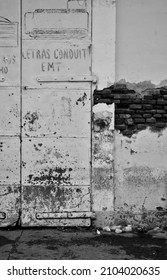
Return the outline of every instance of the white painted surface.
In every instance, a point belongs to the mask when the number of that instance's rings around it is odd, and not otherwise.
[[[157,85],[162,80],[167,79],[167,4],[167,0],[117,0],[117,17],[116,56],[116,80],[125,79],[130,82],[138,82],[148,80],[150,80]]]
[[[130,209],[133,211],[140,212],[144,207],[148,210],[156,210],[156,207],[161,207],[166,208],[167,180],[167,143],[166,145],[167,130],[156,134],[149,129],[138,132],[130,138],[123,136],[116,131],[115,135],[115,195],[116,199],[115,204],[116,210],[122,208],[125,210]]]
[[[110,85],[115,82],[115,1],[109,0],[93,0],[93,24],[92,41],[93,57],[93,61],[92,70],[95,75],[97,75],[98,81],[97,86],[99,90]]]

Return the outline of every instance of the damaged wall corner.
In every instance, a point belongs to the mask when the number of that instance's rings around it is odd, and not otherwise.
[[[92,149],[92,199],[93,203],[92,205],[92,209],[96,214],[95,225],[99,227],[104,226],[108,224],[114,209],[114,155],[114,103],[109,105],[102,103],[94,106],[93,109],[93,126]]]
[[[167,86],[154,87],[143,89],[138,92],[138,85],[134,88],[129,88],[129,84],[115,84],[110,87],[102,90],[94,90],[94,104],[100,108],[105,102],[105,106],[113,106],[109,104],[115,103],[114,137],[112,144],[114,148],[114,176],[110,185],[114,182],[114,219],[125,219],[127,223],[134,225],[144,225],[149,227],[160,226],[164,228],[167,226],[167,160],[167,145],[166,141],[167,135]],[[95,118],[94,122],[95,126],[94,137],[94,146],[96,143],[96,134],[99,135],[105,131],[102,126],[106,124],[102,117],[101,120]],[[101,124],[101,131],[97,124]],[[96,158],[93,164],[96,165]],[[107,197],[111,197],[110,192]],[[107,114],[105,120],[107,123]]]

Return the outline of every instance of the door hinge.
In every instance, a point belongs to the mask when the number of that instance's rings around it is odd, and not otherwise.
[[[86,212],[40,212],[36,213],[36,219],[40,220],[45,219],[76,219],[80,218],[84,219],[88,218],[95,219],[95,213],[93,212],[88,212],[84,211]]]
[[[66,76],[52,77],[46,77],[48,76],[43,77],[39,77],[37,78],[37,82],[89,82],[96,83],[97,81],[97,80],[96,76],[92,75],[84,75],[82,76],[70,76],[64,77]]]

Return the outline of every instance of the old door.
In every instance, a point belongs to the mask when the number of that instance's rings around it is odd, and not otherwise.
[[[90,186],[91,168],[91,92],[92,85],[91,64],[91,1],[46,0],[23,0],[22,5],[22,200],[22,216],[21,220],[23,226],[89,226],[91,214],[91,190]]]
[[[12,0],[1,0],[0,3],[0,226],[14,225],[19,222],[21,201],[20,190],[20,112],[20,35],[20,0],[10,1]]]

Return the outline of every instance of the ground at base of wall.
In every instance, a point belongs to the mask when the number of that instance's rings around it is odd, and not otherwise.
[[[26,229],[12,230],[0,229],[0,259],[3,260],[79,260],[136,260],[140,259],[145,260],[163,260],[167,259],[167,231],[150,233],[132,233],[132,232],[117,234],[114,232],[107,232],[100,230],[89,228],[85,229],[81,228],[41,229],[34,228],[32,229]]]
[[[120,226],[123,228],[126,226],[130,225],[133,229],[143,229],[143,231],[148,232],[146,231],[152,230],[156,228],[160,228],[162,230],[166,230],[167,228],[167,211],[161,209],[153,211],[147,211],[146,209],[140,212],[135,213],[130,211],[127,211],[129,212],[119,210],[114,212],[115,211],[106,212],[102,211],[96,213],[96,220],[93,221],[93,225],[98,228],[110,227],[111,231],[113,226]]]

